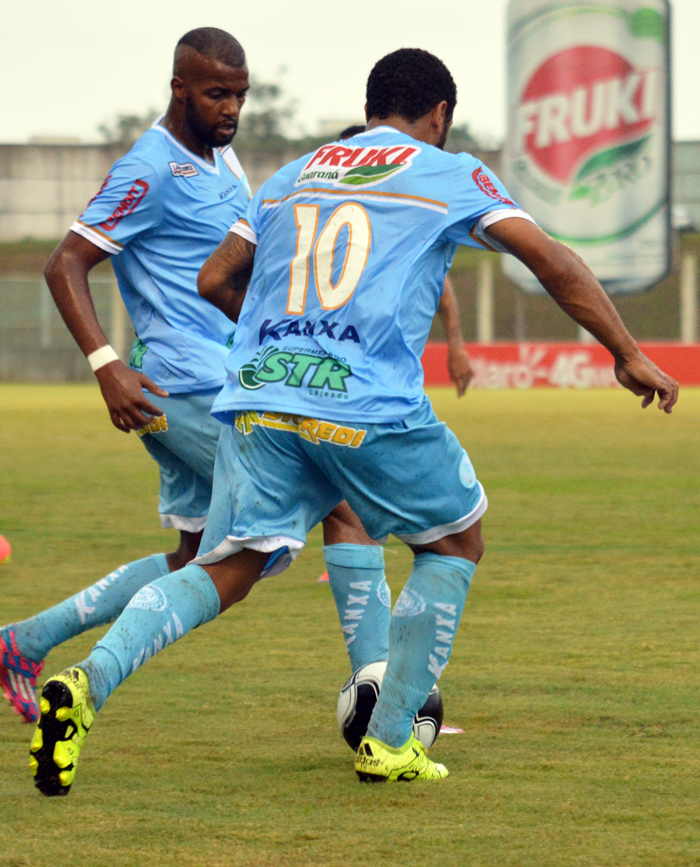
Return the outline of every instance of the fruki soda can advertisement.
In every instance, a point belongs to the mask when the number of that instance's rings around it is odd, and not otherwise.
[[[503,176],[511,196],[549,234],[573,248],[586,262],[609,294],[640,292],[658,283],[671,268],[669,39],[670,13],[668,0],[511,0],[508,9],[508,123]],[[509,255],[503,258],[504,272],[526,292],[543,292],[542,287],[526,267]]]

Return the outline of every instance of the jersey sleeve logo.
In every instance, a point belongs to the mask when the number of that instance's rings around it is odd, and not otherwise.
[[[127,194],[122,200],[109,218],[103,222],[98,224],[100,228],[109,231],[113,230],[124,217],[133,212],[146,195],[149,189],[148,183],[143,180],[139,179],[134,182]]]
[[[515,206],[514,202],[500,194],[488,175],[483,170],[480,165],[472,174],[472,178],[481,191],[491,198],[508,205]]]
[[[168,163],[172,174],[175,177],[190,177],[198,175],[199,173],[195,166],[191,163],[179,164],[173,161]]]
[[[421,148],[402,145],[390,147],[352,147],[330,144],[322,147],[313,155],[300,174],[295,184],[296,187],[312,182],[329,183],[333,186],[340,188],[376,185],[409,168],[417,155],[421,152]]]
[[[105,179],[102,184],[99,190],[89,201],[86,206],[85,210],[87,210],[90,206],[101,194],[104,191],[113,175],[110,173]],[[80,216],[82,217],[82,213]]]

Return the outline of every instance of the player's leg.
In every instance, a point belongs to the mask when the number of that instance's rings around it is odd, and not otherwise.
[[[147,584],[183,566],[196,556],[202,534],[181,531],[179,548],[168,554],[156,554],[121,566],[91,586],[30,618],[0,628],[0,684],[5,698],[13,709],[28,722],[36,721],[39,715],[36,693],[37,679],[43,667],[45,658],[51,650],[68,640],[93,628],[111,623],[117,618],[134,594]]]
[[[323,522],[324,546],[323,552],[332,590],[353,672],[364,665],[387,658],[391,595],[385,579],[383,548],[368,536],[360,520],[347,503],[343,501]]]
[[[162,527],[180,530],[180,544],[174,552],[157,554],[125,564],[77,594],[26,620],[0,629],[0,685],[7,701],[27,722],[35,721],[39,715],[36,693],[36,683],[45,658],[54,647],[90,629],[113,622],[136,592],[151,582],[183,566],[196,556],[209,507],[215,455],[221,426],[209,413],[216,391],[177,395],[161,400],[165,414],[139,433],[144,445],[160,469],[159,511]]]
[[[391,531],[416,551],[413,571],[394,607],[391,618],[388,664],[378,702],[371,717],[368,742],[361,745],[355,767],[364,779],[436,779],[447,772],[429,761],[412,736],[413,719],[446,665],[472,577],[483,548],[479,521],[488,504],[468,457],[452,433],[436,419],[428,402],[404,421],[403,426],[369,425],[359,449],[324,447],[309,452],[335,482],[372,537],[379,538]]]
[[[470,584],[484,549],[480,520],[465,530],[423,546],[411,546],[415,554],[413,570],[396,604],[391,618],[389,660],[380,695],[368,728],[368,735],[394,748],[402,746],[411,736],[414,717],[446,667],[452,651],[452,643],[459,625]]]
[[[124,679],[160,651],[244,597],[274,559],[278,570],[285,557],[270,557],[282,551],[289,555],[287,562],[304,546],[306,533],[337,505],[341,498],[336,489],[319,490],[313,475],[321,475],[313,465],[306,467],[303,455],[295,454],[296,438],[278,434],[283,444],[279,447],[263,430],[248,439],[240,450],[234,440],[245,435],[224,427],[218,452],[210,515],[202,542],[202,555],[192,563],[142,588],[130,601],[121,616],[84,661],[46,682],[42,695],[41,716],[31,747],[36,786],[47,795],[66,794],[74,778],[78,755],[96,712]]]
[[[210,621],[229,606],[245,597],[258,579],[269,556],[257,551],[243,550],[221,562],[204,568],[195,564],[190,564],[143,587],[130,601],[116,622],[84,661],[49,679],[44,686],[40,700],[41,716],[30,746],[30,764],[37,787],[44,795],[66,795],[74,779],[81,749],[97,713],[111,693],[127,677],[161,650],[199,626]]]
[[[157,554],[124,565],[81,592],[30,618],[4,627],[0,631],[0,683],[5,698],[13,709],[28,722],[35,721],[39,716],[36,695],[37,678],[43,667],[43,660],[54,647],[92,628],[109,623],[116,619],[130,599],[140,588],[170,571],[166,554]]]

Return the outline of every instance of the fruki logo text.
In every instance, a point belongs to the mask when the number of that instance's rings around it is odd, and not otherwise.
[[[631,157],[642,148],[659,115],[661,77],[658,69],[637,70],[622,56],[610,50],[594,46],[579,46],[559,52],[547,59],[530,78],[523,92],[515,121],[517,154],[529,156],[550,179],[564,186],[582,178],[593,166],[594,155],[608,154],[596,164],[612,163],[620,156]]]

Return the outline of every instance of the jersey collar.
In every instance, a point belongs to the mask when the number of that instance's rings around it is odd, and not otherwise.
[[[219,162],[220,156],[216,148],[213,149],[215,164],[214,166],[192,152],[183,145],[164,127],[160,125],[160,121],[164,118],[164,114],[153,123],[152,128],[160,132],[176,147],[192,161],[202,168],[207,170],[211,173],[218,175],[220,174],[219,167]]]
[[[353,138],[355,138],[369,135],[373,135],[379,133],[389,133],[404,134],[401,130],[389,125],[381,125],[370,130],[366,130]]]

